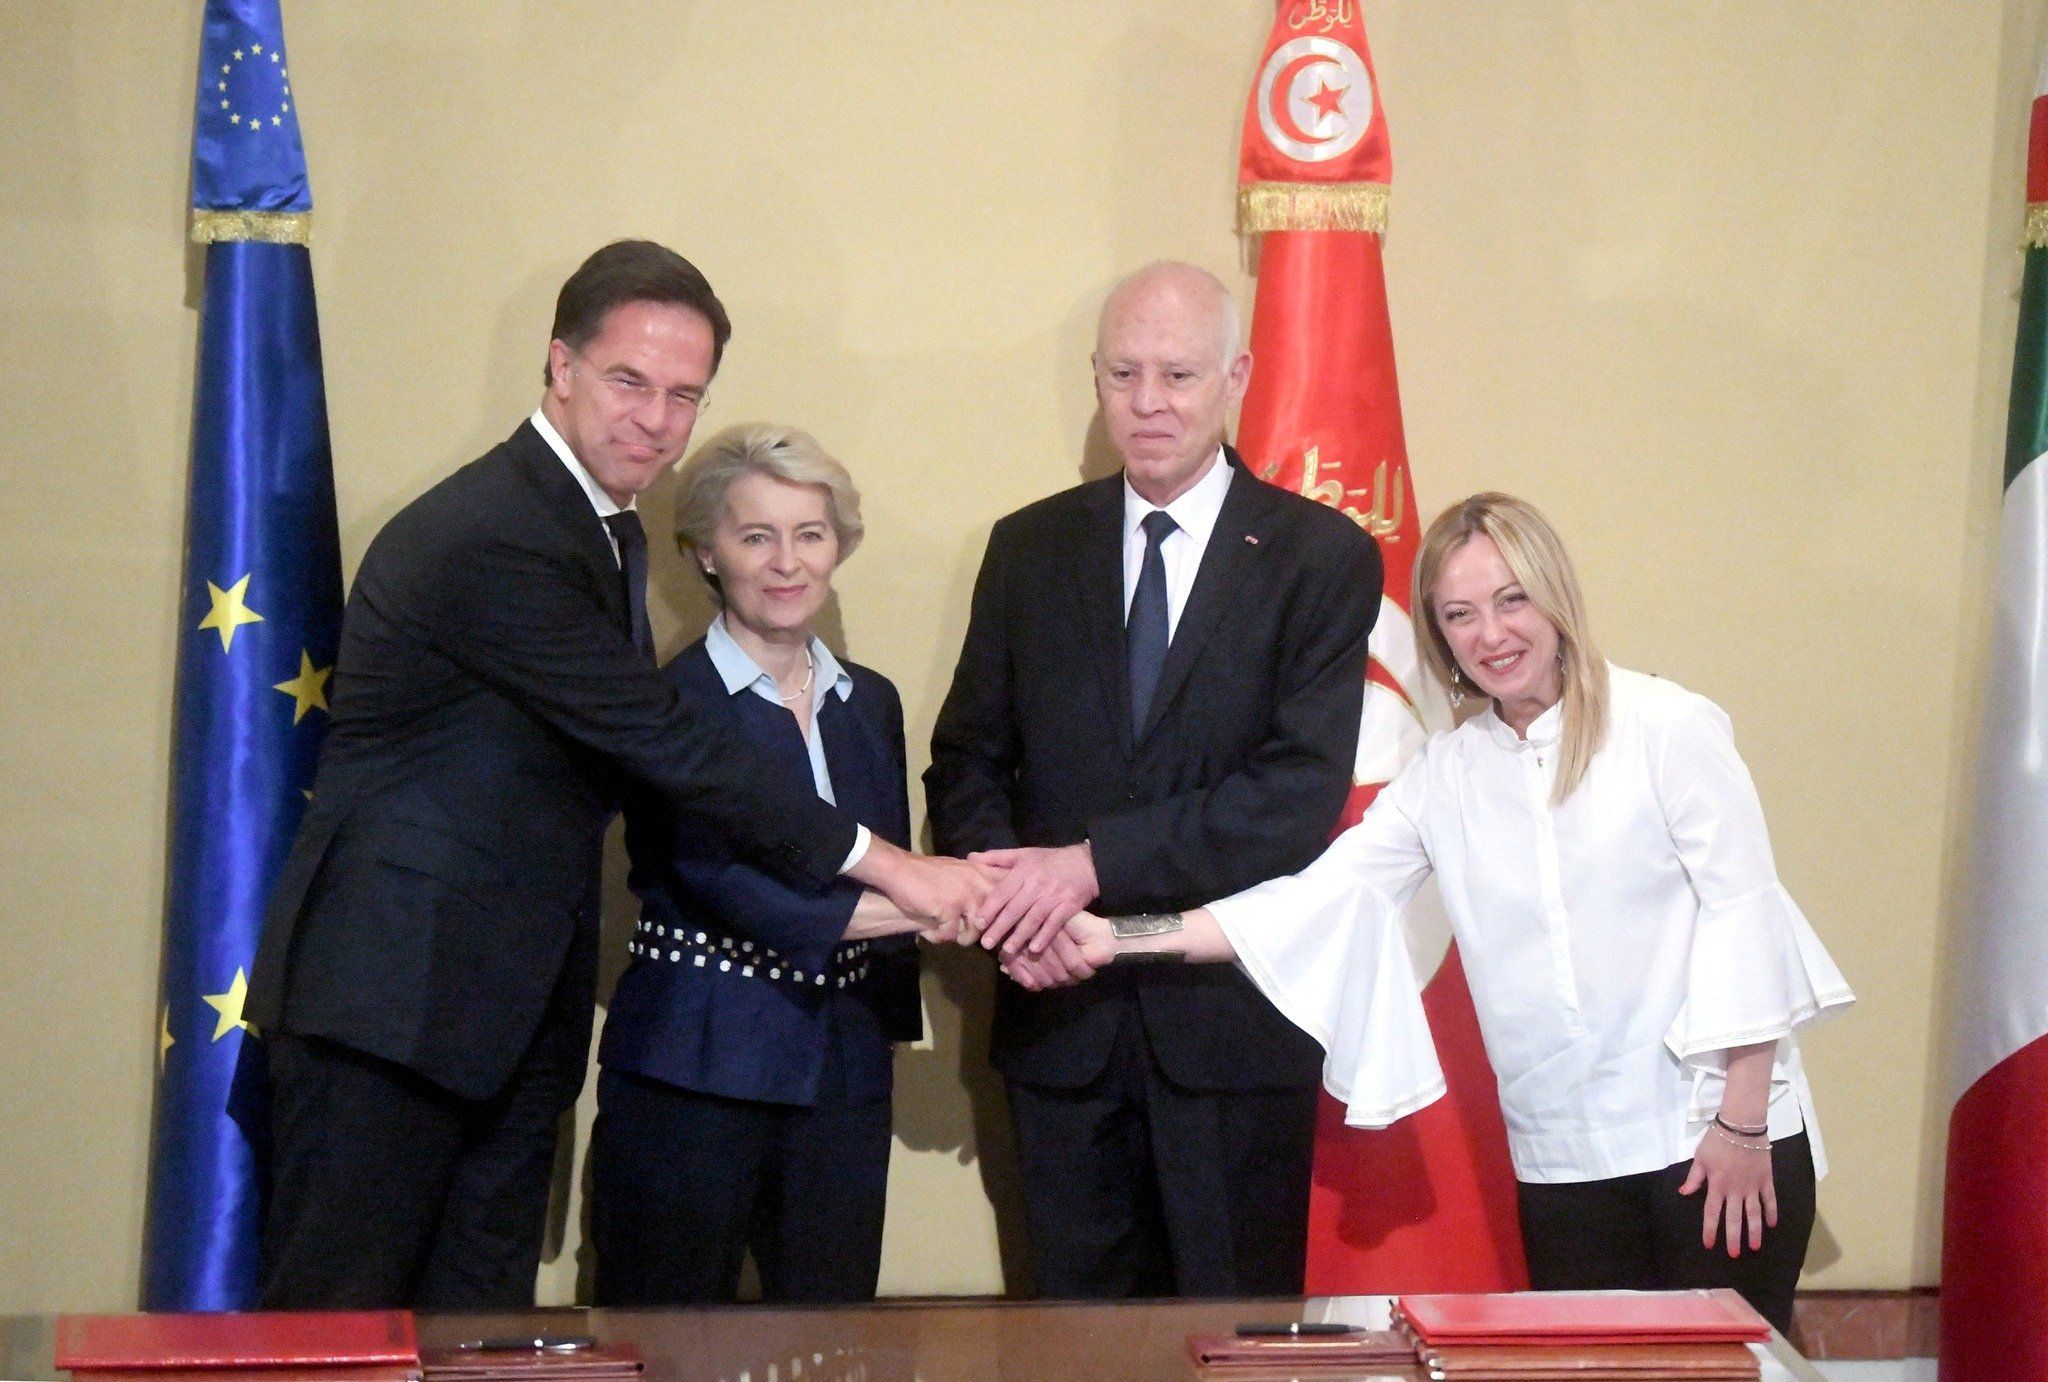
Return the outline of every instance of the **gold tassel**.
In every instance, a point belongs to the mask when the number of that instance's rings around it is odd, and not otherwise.
[[[1242,234],[1297,230],[1385,231],[1390,188],[1385,184],[1369,182],[1318,184],[1290,182],[1256,182],[1239,187],[1238,228]]]
[[[2048,202],[2029,203],[2025,220],[2023,243],[2029,248],[2048,248]]]
[[[192,215],[190,239],[196,243],[251,241],[267,243],[307,245],[310,238],[310,213],[291,213],[194,209]]]

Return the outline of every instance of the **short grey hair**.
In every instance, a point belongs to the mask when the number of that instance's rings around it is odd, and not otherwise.
[[[1241,312],[1235,296],[1216,274],[1200,266],[1180,261],[1161,260],[1148,264],[1117,281],[1105,296],[1098,320],[1098,348],[1103,324],[1119,299],[1142,286],[1149,287],[1155,281],[1175,281],[1178,286],[1211,296],[1211,308],[1215,315],[1222,363],[1226,370],[1245,350]]]
[[[680,548],[709,552],[724,513],[729,487],[748,474],[762,474],[791,484],[819,486],[826,494],[828,516],[838,539],[840,561],[853,554],[864,534],[859,495],[845,466],[825,451],[809,433],[787,425],[761,422],[729,426],[701,445],[679,469],[674,515],[675,536]],[[710,577],[714,593],[718,582]]]

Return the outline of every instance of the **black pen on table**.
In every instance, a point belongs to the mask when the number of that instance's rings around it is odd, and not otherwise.
[[[1338,1322],[1297,1321],[1297,1322],[1250,1323],[1238,1325],[1235,1331],[1238,1337],[1303,1337],[1340,1336],[1360,1332],[1362,1327]]]

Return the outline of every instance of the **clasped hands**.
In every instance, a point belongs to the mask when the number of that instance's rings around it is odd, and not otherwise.
[[[1085,980],[1109,959],[1112,949],[1106,925],[1083,910],[1100,893],[1089,845],[1084,843],[1070,846],[1009,848],[975,853],[954,865],[974,870],[986,887],[973,907],[959,914],[938,917],[919,934],[927,942],[978,945],[999,953],[1004,972],[1025,988],[1036,990]]]

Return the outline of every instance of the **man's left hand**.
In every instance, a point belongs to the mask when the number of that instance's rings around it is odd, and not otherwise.
[[[1011,957],[1026,950],[1040,955],[1068,920],[1098,897],[1099,887],[1089,843],[1047,848],[1026,847],[982,852],[968,856],[973,863],[994,866],[1004,872],[983,902],[980,913],[984,923],[980,944]]]

